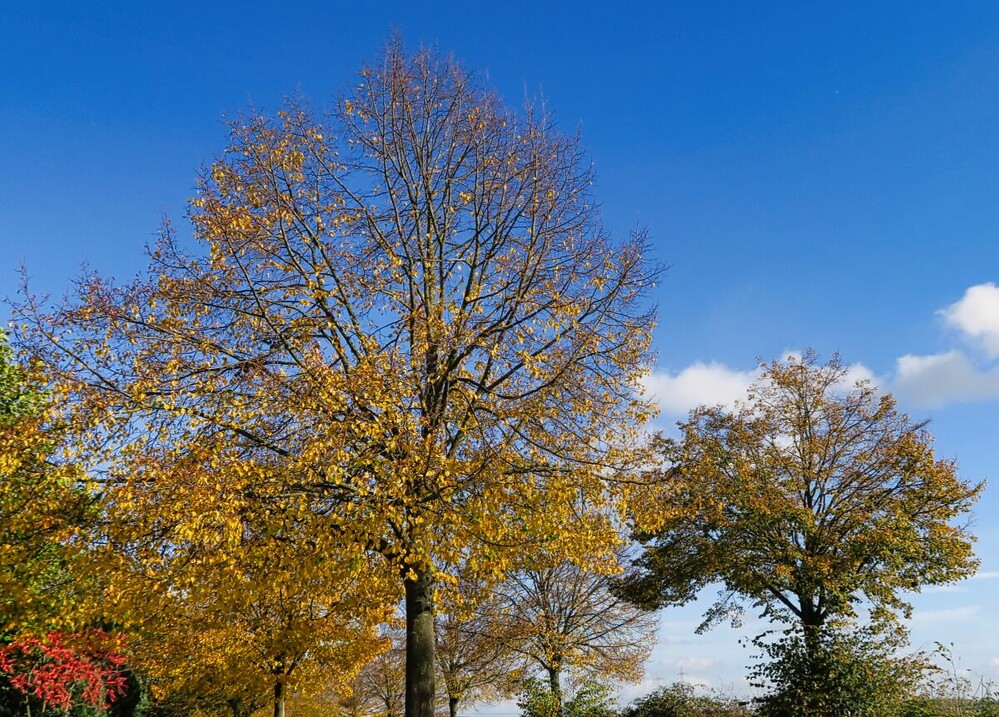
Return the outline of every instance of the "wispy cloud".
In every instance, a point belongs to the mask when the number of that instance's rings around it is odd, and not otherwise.
[[[940,585],[931,585],[923,587],[919,590],[920,594],[926,595],[941,594],[951,594],[964,593],[968,592],[968,588],[959,584],[944,584]]]
[[[905,402],[919,406],[934,407],[953,402],[989,401],[999,398],[999,366],[985,369],[976,367],[965,353],[959,350],[953,350],[945,353],[919,356],[909,354],[897,359],[893,389]]]
[[[915,612],[912,620],[912,624],[925,624],[968,620],[978,614],[981,610],[983,606],[976,604],[957,607],[926,610],[922,610]]]
[[[920,591],[921,594],[939,594],[943,593],[952,594],[969,592],[968,587],[964,584],[968,581],[978,581],[999,579],[999,571],[980,571],[956,583],[951,583],[925,586]]]
[[[685,673],[697,673],[706,671],[714,668],[717,664],[716,660],[706,657],[695,657],[675,658],[664,661],[664,665],[669,668],[682,671]]]

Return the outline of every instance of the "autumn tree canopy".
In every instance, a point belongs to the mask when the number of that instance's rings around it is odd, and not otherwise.
[[[704,585],[720,580],[726,588],[707,620],[723,616],[733,605],[733,598],[747,598],[772,618],[795,622],[804,627],[806,638],[832,619],[851,619],[861,599],[871,607],[875,621],[910,612],[902,593],[967,577],[977,568],[970,532],[955,520],[970,510],[982,487],[959,480],[954,462],[936,458],[925,422],[914,422],[897,410],[893,396],[878,393],[868,380],[846,387],[847,369],[837,357],[823,364],[811,353],[767,364],[745,403],[732,411],[717,407],[698,407],[681,426],[682,438],[661,443],[666,469],[639,519],[646,550],[625,585],[632,598],[650,606],[687,598]]]
[[[576,138],[559,133],[549,115],[532,107],[517,115],[456,62],[427,49],[409,56],[395,40],[326,116],[291,101],[276,118],[252,116],[232,124],[230,146],[202,177],[189,214],[196,243],[190,247],[169,226],[151,251],[149,272],[124,285],[95,274],[82,278],[72,299],[52,310],[26,292],[17,314],[21,342],[46,366],[75,437],[76,452],[103,481],[110,502],[123,494],[175,535],[209,529],[238,540],[244,527],[203,515],[192,518],[141,485],[151,464],[197,461],[199,481],[188,489],[248,502],[293,496],[314,515],[324,543],[344,559],[365,558],[372,571],[404,588],[407,610],[407,715],[430,717],[434,702],[433,567],[468,555],[501,575],[516,552],[537,544],[580,561],[607,560],[617,539],[611,515],[623,509],[623,492],[609,479],[629,465],[628,438],[651,410],[637,389],[647,362],[653,316],[643,298],[658,272],[646,259],[642,234],[615,242],[603,231],[591,192],[591,171]],[[601,510],[578,511],[579,497]],[[156,480],[175,480],[164,467]]]

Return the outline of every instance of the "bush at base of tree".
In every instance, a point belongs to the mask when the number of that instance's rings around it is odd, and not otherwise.
[[[563,695],[564,702],[560,712],[557,698],[546,684],[533,679],[526,682],[520,698],[517,703],[521,710],[521,717],[614,717],[617,713],[610,687],[606,684],[591,680],[584,681],[569,695]]]
[[[768,691],[756,701],[755,714],[764,717],[892,717],[901,714],[902,707],[914,693],[929,664],[923,656],[900,656],[895,653],[905,641],[900,633],[880,634],[871,629],[837,629],[825,627],[819,628],[813,644],[808,646],[800,628],[787,629],[777,640],[768,642],[766,634],[753,641],[762,651],[765,661],[751,668],[751,684]]]
[[[746,717],[750,714],[746,707],[733,699],[709,695],[698,694],[692,685],[680,681],[668,687],[662,687],[647,695],[637,699],[621,712],[621,717]]]

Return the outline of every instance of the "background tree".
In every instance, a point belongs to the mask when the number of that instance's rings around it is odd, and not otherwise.
[[[354,679],[350,691],[338,694],[336,700],[336,709],[332,711],[342,717],[373,717],[385,714],[382,703],[365,682],[369,670],[372,663],[368,663]],[[403,699],[402,692],[400,691],[400,714],[402,709]],[[400,680],[404,680],[404,669],[400,669]],[[375,660],[385,654],[381,654]]]
[[[76,444],[95,472],[109,467],[107,489],[132,481],[130,463],[145,455],[182,456],[197,445],[211,490],[222,490],[219,466],[267,453],[290,494],[302,496],[338,538],[341,555],[375,553],[375,565],[404,591],[407,609],[407,716],[431,717],[435,700],[433,613],[435,561],[452,562],[466,549],[500,574],[523,546],[540,544],[582,562],[606,560],[617,538],[606,511],[577,511],[577,497],[614,513],[623,511],[623,490],[607,479],[628,466],[627,437],[650,412],[637,387],[649,361],[648,346],[653,317],[642,297],[658,274],[644,259],[644,236],[613,243],[602,229],[590,190],[591,174],[575,138],[558,134],[549,115],[529,109],[518,117],[452,60],[427,50],[408,57],[397,40],[323,122],[294,102],[274,121],[258,117],[232,125],[232,144],[201,181],[190,217],[203,252],[185,253],[169,230],[153,250],[149,274],[119,288],[95,275],[82,279],[77,299],[48,312],[28,293],[19,311],[23,342],[52,373],[71,424],[81,430]]]
[[[935,458],[925,422],[915,423],[898,411],[891,395],[879,395],[867,380],[845,387],[847,371],[837,356],[824,365],[811,353],[766,365],[746,404],[732,411],[708,407],[697,408],[681,426],[682,439],[661,443],[668,468],[644,505],[650,509],[637,517],[647,549],[624,584],[630,596],[649,606],[690,595],[703,584],[721,580],[726,588],[705,624],[733,609],[732,597],[746,597],[769,617],[800,623],[808,653],[818,655],[820,630],[831,618],[852,619],[858,601],[867,600],[874,622],[892,622],[898,610],[908,615],[910,608],[898,594],[972,575],[978,563],[972,552],[972,535],[952,521],[969,510],[982,487],[959,481],[954,462]]]
[[[406,659],[405,647],[402,640],[396,640],[392,648],[380,654],[365,666],[359,677],[359,683],[356,689],[365,697],[365,703],[373,708],[369,713],[386,717],[399,717],[404,713],[405,705]]]
[[[457,717],[459,706],[514,693],[522,671],[515,643],[519,636],[513,629],[503,612],[503,600],[493,589],[493,585],[487,580],[466,570],[457,569],[457,584],[444,591],[435,618],[436,658],[443,689],[446,696],[450,717]]]
[[[121,697],[126,687],[124,659],[118,638],[92,626],[100,622],[88,608],[96,589],[93,578],[80,568],[81,548],[75,537],[81,528],[93,520],[93,495],[77,467],[60,459],[61,426],[52,417],[52,403],[34,373],[16,362],[5,332],[0,328],[0,538],[0,712],[19,713],[26,708],[37,714],[60,712],[84,705],[103,707]]]
[[[67,621],[73,611],[67,604],[87,583],[72,576],[69,566],[73,551],[68,542],[70,535],[86,517],[91,499],[84,486],[81,473],[72,466],[61,462],[53,455],[59,444],[60,431],[50,416],[51,405],[40,384],[15,360],[4,330],[0,329],[0,525],[4,526],[0,534],[0,641],[12,639],[21,630],[42,634]]]
[[[560,710],[563,702],[562,677],[567,671],[579,676],[600,679],[636,680],[641,677],[643,666],[655,641],[656,616],[619,596],[612,589],[615,578],[608,574],[595,572],[566,561],[552,561],[545,565],[545,556],[535,556],[536,567],[515,571],[496,587],[497,619],[506,622],[503,631],[509,643],[522,657],[529,669],[539,670],[547,681],[552,698]]]
[[[617,714],[617,709],[613,696],[611,687],[607,682],[590,679],[582,681],[566,696],[559,695],[557,699],[545,683],[538,682],[535,678],[528,678],[523,684],[523,691],[517,703],[521,710],[521,717],[612,717]]]
[[[713,693],[704,694],[689,683],[677,682],[669,686],[660,687],[648,694],[636,699],[620,711],[621,717],[749,717],[752,713],[747,709],[746,704],[732,697]]]

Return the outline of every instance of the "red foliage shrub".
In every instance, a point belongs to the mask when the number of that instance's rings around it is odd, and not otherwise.
[[[126,690],[126,678],[123,669],[125,658],[121,653],[121,640],[99,629],[85,633],[65,634],[53,631],[42,638],[24,637],[0,648],[0,672],[8,677],[11,685],[24,695],[35,697],[46,706],[66,711],[75,704],[81,703],[105,709]]]

